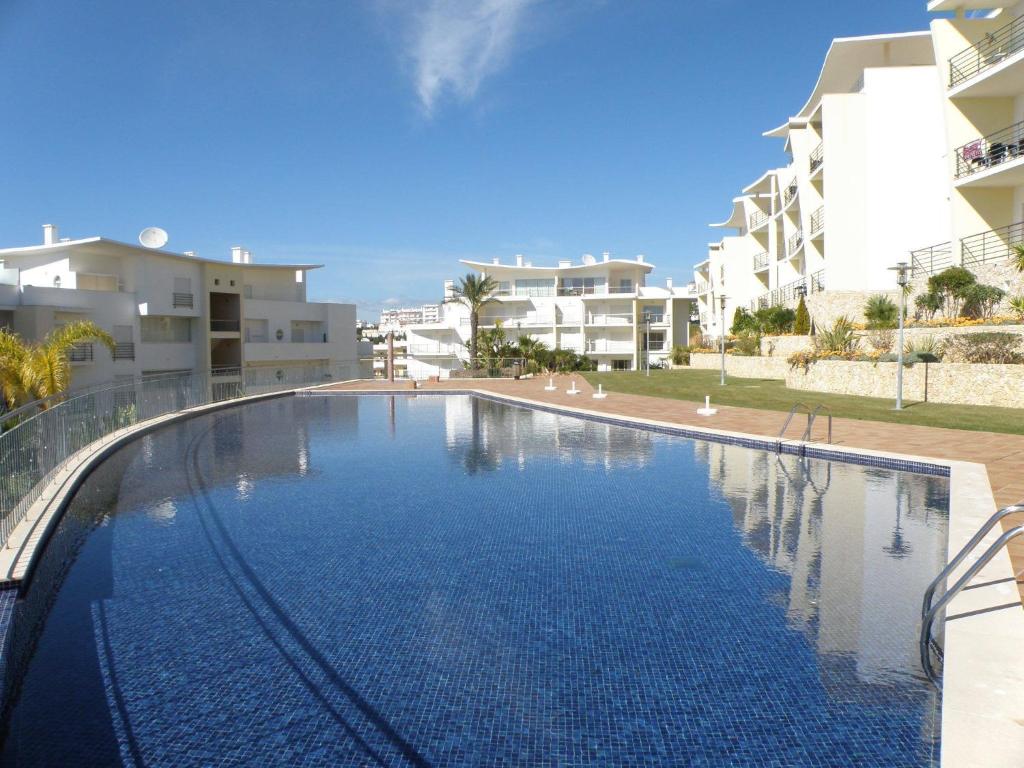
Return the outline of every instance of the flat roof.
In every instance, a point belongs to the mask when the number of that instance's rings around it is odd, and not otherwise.
[[[58,253],[66,249],[75,249],[90,252],[98,252],[102,249],[108,252],[112,249],[116,251],[124,251],[123,255],[155,254],[164,257],[173,258],[194,263],[212,264],[220,266],[263,269],[282,269],[306,271],[323,267],[323,264],[293,264],[245,263],[198,257],[165,250],[148,248],[102,237],[91,237],[46,244],[0,249],[0,257],[8,255],[32,255],[50,251]]]
[[[591,269],[602,266],[609,265],[638,267],[650,271],[655,268],[652,264],[635,260],[622,259],[596,260],[590,264],[572,264],[568,266],[540,267],[525,264],[521,265],[475,261],[461,258],[460,263],[486,271],[495,267],[503,269],[522,270],[537,270],[553,272],[560,272]]]

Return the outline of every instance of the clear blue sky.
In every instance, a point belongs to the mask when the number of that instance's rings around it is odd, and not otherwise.
[[[706,225],[728,215],[731,198],[765,169],[785,161],[780,142],[760,136],[803,106],[832,37],[926,29],[925,0],[606,0],[340,0],[0,0],[0,246],[40,242],[43,222],[57,223],[65,237],[100,235],[133,242],[143,226],[159,225],[171,233],[168,247],[226,259],[232,244],[247,246],[259,261],[313,260],[327,265],[311,279],[313,298],[357,301],[361,317],[372,318],[384,302],[408,303],[439,299],[441,280],[458,275],[457,258],[528,255],[538,264],[604,250],[628,257],[644,252],[662,278],[688,279],[714,233]]]

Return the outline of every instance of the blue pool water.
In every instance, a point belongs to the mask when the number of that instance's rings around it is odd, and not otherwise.
[[[123,449],[93,473],[74,500],[15,615],[12,665],[21,679],[6,722],[3,764],[23,766],[925,766],[938,764],[938,699],[916,669],[915,626],[920,594],[944,559],[949,485],[945,478],[812,460],[646,432],[460,396],[384,397],[329,396],[280,399],[234,408],[163,429]]]

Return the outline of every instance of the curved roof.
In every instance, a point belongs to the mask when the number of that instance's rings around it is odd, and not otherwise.
[[[714,228],[734,228],[738,229],[744,227],[746,223],[746,217],[743,205],[744,197],[738,197],[733,199],[733,209],[728,219],[722,222],[709,225]]]
[[[587,264],[571,264],[567,266],[541,267],[525,264],[521,265],[477,261],[466,259],[460,259],[460,263],[476,268],[482,271],[487,271],[495,268],[530,271],[537,271],[562,272],[593,269],[597,267],[612,265],[635,267],[642,268],[649,272],[655,268],[652,264],[635,260],[621,259],[597,260],[593,263]]]
[[[768,137],[785,137],[794,120],[799,118],[805,121],[813,112],[823,95],[830,93],[854,93],[866,68],[888,66],[926,66],[936,64],[930,31],[913,32],[834,39],[829,48],[816,84],[803,108],[785,123],[764,133]]]

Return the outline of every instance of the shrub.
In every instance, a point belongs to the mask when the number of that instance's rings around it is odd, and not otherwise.
[[[894,342],[894,332],[890,327],[874,329],[868,336],[868,342],[872,349],[886,354],[892,350]]]
[[[942,306],[942,300],[940,296],[933,292],[927,292],[916,297],[915,304],[918,316],[928,320],[932,319]]]
[[[809,369],[810,365],[817,360],[816,353],[812,350],[802,350],[792,353],[787,359],[791,370],[798,368],[802,369],[806,373]]]
[[[1024,272],[1024,243],[1020,244],[1016,244],[1012,247],[1014,252],[1011,258],[1011,262],[1015,269],[1020,272]]]
[[[733,346],[734,354],[745,356],[760,356],[761,335],[755,331],[745,330],[736,335]]]
[[[792,331],[794,325],[796,312],[792,309],[779,305],[758,309],[753,316],[757,323],[757,329],[764,334],[784,334]]]
[[[736,335],[744,331],[753,331],[758,329],[758,322],[752,314],[742,307],[737,307],[734,313],[733,322],[730,331],[731,334]]]
[[[858,341],[853,323],[849,317],[843,316],[836,319],[830,328],[820,331],[815,339],[815,345],[818,353],[846,353],[855,351],[858,345]]]
[[[690,361],[690,347],[676,344],[671,348],[671,362],[675,365],[689,365]]]
[[[1010,309],[1014,312],[1018,320],[1024,321],[1024,293],[1010,299],[1009,304]]]
[[[969,316],[987,320],[991,319],[996,307],[1005,295],[1005,291],[995,286],[974,283],[963,290],[963,314]]]
[[[959,316],[968,290],[976,281],[974,274],[962,267],[950,267],[943,271],[930,277],[928,281],[929,293],[933,293],[939,298],[942,310],[946,317],[953,318]]]
[[[897,325],[899,311],[897,305],[887,296],[883,294],[877,294],[870,297],[864,307],[863,312],[869,329],[883,329],[892,328]]]
[[[929,335],[919,337],[915,339],[909,339],[904,346],[904,359],[908,362],[938,362],[942,356],[941,346],[938,341],[934,336]]]
[[[796,310],[793,327],[793,333],[797,335],[809,335],[811,326],[809,313],[803,296],[801,296]]]
[[[1004,332],[982,332],[949,337],[942,345],[942,354],[944,359],[950,362],[1024,364],[1024,348],[1021,335]]]

